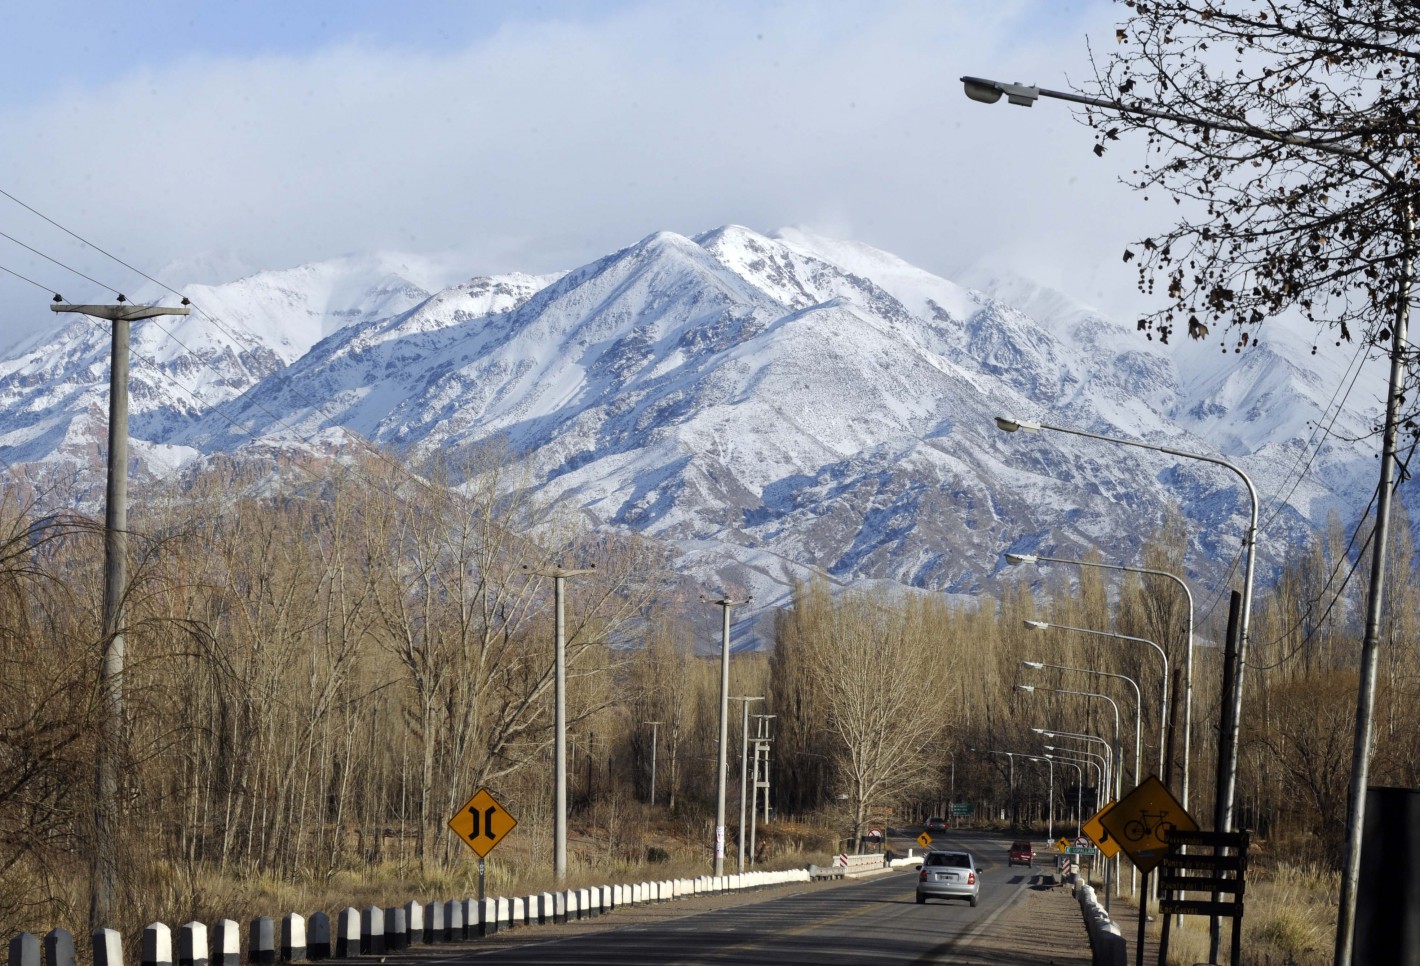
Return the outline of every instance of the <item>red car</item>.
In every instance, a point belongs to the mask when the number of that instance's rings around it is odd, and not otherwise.
[[[1034,850],[1032,842],[1022,840],[1012,843],[1008,852],[1008,865],[1023,864],[1033,867]]]

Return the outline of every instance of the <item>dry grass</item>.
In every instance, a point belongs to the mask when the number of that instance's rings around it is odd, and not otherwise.
[[[1280,864],[1253,870],[1248,886],[1242,943],[1242,966],[1325,966],[1331,962],[1340,878],[1336,873],[1309,867]],[[1208,921],[1200,917],[1183,917],[1183,927],[1171,930],[1169,966],[1187,966],[1208,960]],[[1224,957],[1230,934],[1230,921],[1224,920]]]

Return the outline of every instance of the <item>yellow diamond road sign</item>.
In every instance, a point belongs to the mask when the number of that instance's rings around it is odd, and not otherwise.
[[[1102,819],[1116,806],[1116,802],[1110,801],[1093,816],[1083,824],[1081,830],[1100,850],[1101,856],[1105,859],[1113,858],[1120,850],[1119,845],[1107,831],[1102,823]]]
[[[1071,844],[1072,844],[1070,840],[1062,836],[1054,844],[1058,852],[1064,853]]]
[[[1151,776],[1122,798],[1101,820],[1105,829],[1142,872],[1149,872],[1163,860],[1167,852],[1165,833],[1174,829],[1197,832],[1198,826],[1159,779]]]
[[[485,857],[518,823],[486,790],[481,789],[448,821],[448,826],[481,858]]]
[[[930,847],[933,841],[929,834],[923,832],[918,836],[916,840],[921,847],[925,849]]]

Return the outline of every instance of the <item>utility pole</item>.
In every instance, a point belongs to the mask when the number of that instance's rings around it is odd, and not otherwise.
[[[117,780],[123,719],[124,625],[124,602],[127,586],[127,536],[128,389],[131,322],[166,315],[189,316],[188,299],[182,299],[184,307],[134,306],[121,294],[117,305],[51,305],[52,311],[78,313],[112,322],[110,396],[105,523],[105,573],[102,626],[105,649],[100,675],[99,700],[100,707],[99,736],[95,754],[96,770],[95,835],[90,892],[90,932],[94,933],[115,923],[119,865],[118,844],[122,837],[119,819]]]
[[[658,726],[663,722],[657,721],[647,721],[642,723],[651,726],[653,734],[653,741],[651,755],[650,798],[649,804],[653,806],[655,801],[657,753],[658,741]]]
[[[720,696],[719,740],[717,755],[717,771],[718,779],[713,874],[718,877],[724,875],[724,859],[726,807],[729,679],[730,644],[730,608],[748,603],[753,598],[733,599],[726,595],[717,600],[702,596],[702,601],[722,607],[721,681]]]
[[[738,833],[738,855],[737,872],[743,873],[745,869],[745,842],[746,796],[748,773],[749,737],[748,733],[749,721],[748,704],[752,701],[761,701],[765,699],[761,696],[736,696],[731,699],[742,701],[742,761],[740,789],[740,805]]]
[[[564,585],[567,578],[593,572],[595,567],[576,569],[558,567],[536,570],[523,566],[524,573],[554,578],[555,638],[554,668],[555,672],[554,757],[555,782],[554,871],[558,884],[565,882],[567,875],[567,795],[566,664],[564,605]]]

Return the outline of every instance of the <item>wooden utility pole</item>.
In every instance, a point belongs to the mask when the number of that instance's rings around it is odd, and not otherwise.
[[[128,389],[130,332],[132,322],[163,315],[189,315],[191,309],[183,307],[135,306],[119,295],[120,305],[50,305],[53,312],[72,312],[112,322],[110,395],[105,523],[105,571],[102,633],[105,646],[99,686],[99,735],[95,753],[96,781],[94,845],[91,859],[90,930],[92,935],[113,925],[119,877],[118,844],[122,835],[118,804],[117,777],[121,756],[120,742],[123,731],[124,607],[127,585],[127,535]]]

